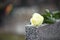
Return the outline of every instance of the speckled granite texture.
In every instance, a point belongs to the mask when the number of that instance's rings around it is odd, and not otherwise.
[[[26,26],[25,29],[26,27],[26,40],[60,40],[60,22],[58,22],[56,23],[44,26],[38,28]]]

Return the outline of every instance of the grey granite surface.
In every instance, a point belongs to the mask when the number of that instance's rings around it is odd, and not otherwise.
[[[30,26],[32,27],[27,26],[25,27],[26,29],[26,40],[60,40],[60,22],[57,22],[53,24],[47,25],[37,28]]]

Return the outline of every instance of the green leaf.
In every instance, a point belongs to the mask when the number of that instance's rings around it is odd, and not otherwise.
[[[47,8],[45,11],[45,14],[41,15],[44,17],[44,23],[46,23],[50,24],[55,23],[56,20],[55,19],[53,16],[52,12],[50,12]]]
[[[60,11],[55,11],[57,12],[52,12],[54,13],[53,17],[57,19],[60,19]]]

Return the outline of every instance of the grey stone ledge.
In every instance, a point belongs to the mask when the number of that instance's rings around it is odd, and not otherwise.
[[[44,25],[37,28],[33,27],[34,26],[29,25],[25,27],[26,31],[25,29],[26,33],[26,40],[60,40],[60,21],[57,21],[57,22],[53,24],[48,24],[46,25],[42,24]]]

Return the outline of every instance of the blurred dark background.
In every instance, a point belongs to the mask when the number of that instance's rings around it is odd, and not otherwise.
[[[59,10],[60,0],[0,0],[0,4],[5,5],[4,8],[7,4],[11,4],[10,3],[16,7],[23,7],[28,6],[26,7],[31,6],[37,5],[35,6],[40,6],[45,5],[43,6],[47,5],[56,6]]]
[[[30,19],[33,13],[37,12],[40,13],[44,13],[44,10],[47,9],[51,10],[52,11],[56,11],[56,10],[60,11],[60,0],[0,0],[0,40],[7,40],[5,39],[9,40],[9,39],[12,40],[20,40],[18,39],[22,40],[26,39],[24,37],[26,36],[22,36],[25,34],[25,25],[30,23]],[[18,35],[18,36],[14,34],[21,34],[23,35]],[[12,35],[13,32],[14,35]],[[6,33],[6,34],[5,35],[5,33]],[[8,36],[8,39],[7,38]],[[15,39],[12,39],[13,38]]]
[[[29,20],[30,20],[32,13],[34,13],[34,12],[42,13],[45,9],[48,9],[52,11],[54,11],[57,10],[60,11],[60,0],[0,0],[0,28],[2,28],[2,29],[0,29],[0,32],[6,32],[7,31],[7,32],[14,32],[15,33],[16,32],[16,33],[21,33],[21,34],[24,34],[25,33],[25,30],[24,27],[26,24],[29,24]],[[1,31],[2,30],[2,31]]]
[[[23,7],[27,6],[27,7],[31,6],[35,6],[33,5],[41,7],[40,6],[46,7],[44,6],[50,6],[51,7],[52,6],[58,8],[56,9],[60,9],[59,6],[60,8],[60,0],[13,0],[13,5],[14,3],[16,7]]]

